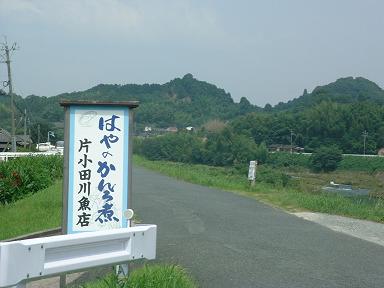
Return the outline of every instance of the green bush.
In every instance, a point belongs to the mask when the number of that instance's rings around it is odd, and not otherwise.
[[[340,163],[342,159],[342,151],[338,148],[335,146],[323,146],[315,150],[315,152],[311,155],[310,160],[310,166],[314,171],[319,172],[321,171],[328,172],[336,170]]]
[[[263,164],[266,163],[269,155],[268,154],[268,149],[265,143],[266,142],[263,142],[259,144],[256,150],[255,156],[255,160],[257,160],[259,164]]]
[[[310,164],[310,156],[305,154],[290,153],[284,152],[276,152],[274,153],[269,153],[267,160],[267,164],[269,164],[275,167],[301,167],[308,168]]]
[[[290,176],[282,172],[277,169],[263,165],[264,166],[259,167],[257,172],[256,179],[257,182],[263,182],[277,186],[283,186],[283,187],[287,186],[290,180]]]
[[[0,162],[0,203],[4,204],[14,202],[26,196],[51,185],[55,179],[62,177],[63,171],[63,158],[60,156],[34,156],[32,157],[22,157],[11,160],[7,162]]]
[[[248,163],[252,160],[259,160],[259,162],[264,163],[267,157],[267,148],[263,143],[258,146],[250,137],[235,134],[229,129],[225,129],[219,132],[208,133],[207,137],[203,137],[196,134],[187,133],[183,132],[155,137],[134,140],[134,151],[150,160],[163,160],[176,162],[206,164],[216,166],[226,166],[237,165],[243,163]]]
[[[248,163],[252,160],[256,160],[256,153],[258,148],[255,142],[250,138],[243,135],[239,135],[235,134],[229,129],[225,128],[224,130],[219,133],[213,133],[209,134],[205,143],[203,156],[201,164],[206,164],[216,166],[230,166],[234,164],[236,165],[240,163]]]
[[[141,148],[136,147],[136,151],[139,151],[142,155],[151,160],[165,160],[177,162],[192,163],[199,163],[201,158],[202,148],[203,143],[201,139],[194,135],[189,133],[176,133],[174,134],[168,134],[161,136],[143,139],[140,144],[140,142],[136,140],[136,145],[141,145]]]

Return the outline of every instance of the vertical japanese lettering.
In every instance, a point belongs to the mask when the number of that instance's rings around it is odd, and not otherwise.
[[[78,151],[83,153],[81,159],[77,163],[79,169],[78,171],[79,187],[78,194],[83,194],[82,198],[78,202],[78,208],[77,210],[80,214],[77,215],[78,219],[76,225],[81,227],[85,227],[89,226],[91,214],[84,212],[87,210],[91,210],[89,206],[90,204],[89,198],[91,189],[91,180],[92,170],[88,168],[88,164],[94,162],[88,156],[92,142],[87,139],[88,138],[84,138],[79,140],[79,147]]]
[[[108,150],[112,148],[113,145],[119,141],[119,137],[112,132],[117,131],[121,131],[117,122],[120,117],[116,115],[112,115],[110,119],[104,119],[104,117],[99,117],[99,130],[104,132],[101,136],[100,142],[107,150],[102,152],[100,156],[105,161],[98,161],[98,167],[97,172],[101,178],[98,185],[98,190],[101,194],[101,198],[105,204],[98,211],[98,215],[95,220],[96,222],[103,223],[111,222],[112,221],[119,222],[119,219],[114,215],[115,213],[113,207],[114,206],[112,200],[114,199],[112,193],[114,193],[115,184],[107,181],[109,178],[113,179],[110,174],[117,170],[116,166],[108,160],[109,156],[114,156]]]

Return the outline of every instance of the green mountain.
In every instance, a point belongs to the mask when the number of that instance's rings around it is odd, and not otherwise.
[[[327,85],[317,87],[310,93],[304,91],[303,95],[286,103],[281,103],[272,108],[267,106],[263,109],[263,113],[250,113],[245,116],[238,117],[231,122],[233,129],[239,133],[253,138],[256,143],[264,142],[268,145],[275,144],[281,144],[290,145],[292,138],[292,144],[304,147],[306,151],[310,152],[321,146],[337,145],[344,153],[364,153],[364,138],[367,153],[374,154],[380,149],[384,147],[384,91],[376,84],[361,77],[355,78],[349,77],[340,79]],[[364,130],[368,133],[368,137],[363,137]]]
[[[300,110],[314,106],[324,101],[344,104],[349,103],[362,102],[366,101],[382,105],[384,104],[384,90],[382,89],[375,83],[362,77],[348,77],[346,78],[341,78],[334,82],[327,85],[317,87],[309,94],[305,89],[302,96],[289,101],[286,103],[279,103],[274,108],[275,111],[288,110]]]
[[[139,85],[135,84],[119,85],[101,84],[85,91],[66,93],[51,97],[30,95],[25,98],[16,97],[15,102],[22,112],[27,109],[32,122],[33,130],[36,130],[36,126],[39,122],[43,136],[50,129],[62,126],[64,114],[63,109],[58,103],[62,100],[88,100],[121,101],[138,100],[141,104],[136,110],[136,128],[141,129],[145,126],[165,128],[175,126],[180,128],[190,126],[199,126],[211,120],[217,119],[226,121],[238,116],[254,111],[258,111],[262,109],[250,104],[246,98],[242,98],[239,103],[235,103],[230,94],[212,84],[195,79],[191,74],[187,74],[182,78],[177,78],[164,84],[147,84]],[[9,117],[7,113],[6,119],[0,119],[0,127],[8,128]],[[0,112],[2,107],[7,110],[9,106],[8,102],[0,101]]]
[[[367,152],[373,153],[384,146],[384,92],[378,85],[364,78],[342,78],[330,84],[317,87],[310,94],[305,91],[303,95],[286,103],[281,103],[273,107],[267,105],[262,109],[249,103],[246,98],[242,98],[239,103],[235,103],[230,94],[212,84],[195,79],[191,74],[172,80],[164,84],[150,84],[138,85],[134,84],[120,85],[101,84],[85,91],[66,93],[51,97],[44,97],[32,95],[25,98],[16,95],[15,102],[17,108],[16,123],[18,127],[17,133],[22,133],[22,124],[21,117],[25,108],[27,109],[33,141],[37,141],[37,125],[40,125],[41,139],[45,139],[48,131],[55,131],[58,140],[62,139],[64,113],[58,102],[62,100],[92,100],[119,101],[138,100],[141,104],[136,110],[136,129],[141,132],[145,126],[163,128],[174,126],[181,128],[188,126],[200,126],[212,120],[220,120],[219,123],[228,121],[235,134],[245,136],[259,144],[263,141],[267,144],[290,144],[291,130],[293,134],[293,144],[303,147],[309,152],[322,145],[336,145],[346,153],[361,153],[363,148],[362,131],[370,133],[366,140]],[[10,128],[9,98],[5,96],[0,96],[0,128]]]

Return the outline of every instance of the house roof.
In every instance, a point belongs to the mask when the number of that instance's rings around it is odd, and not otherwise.
[[[27,144],[33,143],[31,138],[30,135],[16,135],[16,140],[17,142],[21,142],[25,143],[23,142],[29,143]]]
[[[3,129],[0,129],[0,143],[6,143],[11,142],[11,134],[7,131]],[[27,144],[33,143],[31,138],[30,135],[15,135],[16,139],[16,142],[19,144],[24,144],[24,142]]]

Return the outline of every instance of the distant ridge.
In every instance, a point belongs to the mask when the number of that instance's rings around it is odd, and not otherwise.
[[[382,105],[384,104],[384,90],[379,87],[376,83],[362,77],[347,77],[345,78],[341,78],[327,85],[316,87],[311,93],[307,93],[305,90],[302,96],[289,101],[286,103],[279,103],[274,108],[275,111],[288,110],[297,110],[311,107],[321,102],[326,101],[345,104],[350,103],[367,101]]]
[[[136,112],[136,123],[139,128],[148,125],[156,127],[168,127],[173,126],[177,127],[198,126],[202,125],[208,121],[216,119],[227,121],[237,116],[262,109],[251,104],[244,96],[239,103],[235,103],[230,94],[214,85],[194,78],[192,74],[187,74],[180,78],[174,79],[164,84],[142,84],[144,85],[132,84],[121,85],[113,84],[100,84],[85,91],[66,93],[51,97],[45,97],[30,95],[25,98],[17,97],[16,101],[18,106],[22,109],[27,108],[31,115],[35,123],[39,122],[43,122],[47,124],[63,122],[63,108],[58,104],[60,100],[93,100],[116,101],[138,100],[140,105]],[[0,127],[9,127],[8,120],[9,116],[4,114],[4,121],[0,121]],[[0,108],[8,109],[7,103],[4,99],[0,101]]]
[[[20,119],[26,107],[33,141],[37,139],[37,125],[40,125],[41,139],[45,138],[48,131],[54,131],[59,140],[63,138],[63,110],[59,104],[59,100],[99,100],[110,101],[137,100],[141,103],[135,114],[137,131],[143,131],[145,126],[164,128],[173,127],[184,128],[188,126],[199,127],[217,120],[222,123],[227,122],[236,122],[235,127],[239,134],[246,130],[245,135],[252,135],[257,144],[263,141],[269,144],[278,143],[289,143],[290,129],[295,129],[297,144],[307,147],[309,151],[321,144],[336,143],[346,151],[354,152],[358,150],[362,131],[369,131],[369,141],[375,141],[379,147],[384,147],[384,120],[384,104],[384,91],[373,82],[361,77],[351,77],[341,78],[329,84],[317,87],[310,93],[305,90],[303,95],[286,103],[281,103],[273,107],[267,105],[264,109],[253,105],[244,97],[236,104],[230,94],[224,90],[212,84],[194,78],[192,74],[187,74],[180,78],[176,78],[164,84],[128,84],[124,85],[110,84],[101,84],[84,91],[65,93],[51,97],[30,95],[25,98],[17,96],[16,101],[18,123],[22,123]],[[10,129],[9,97],[1,96],[0,101],[0,128]],[[18,133],[22,133],[22,125],[18,125]],[[330,127],[319,129],[326,124]],[[341,140],[344,134],[346,139]],[[354,127],[350,127],[353,121]],[[244,130],[244,126],[250,128]],[[241,117],[246,115],[250,117]]]

